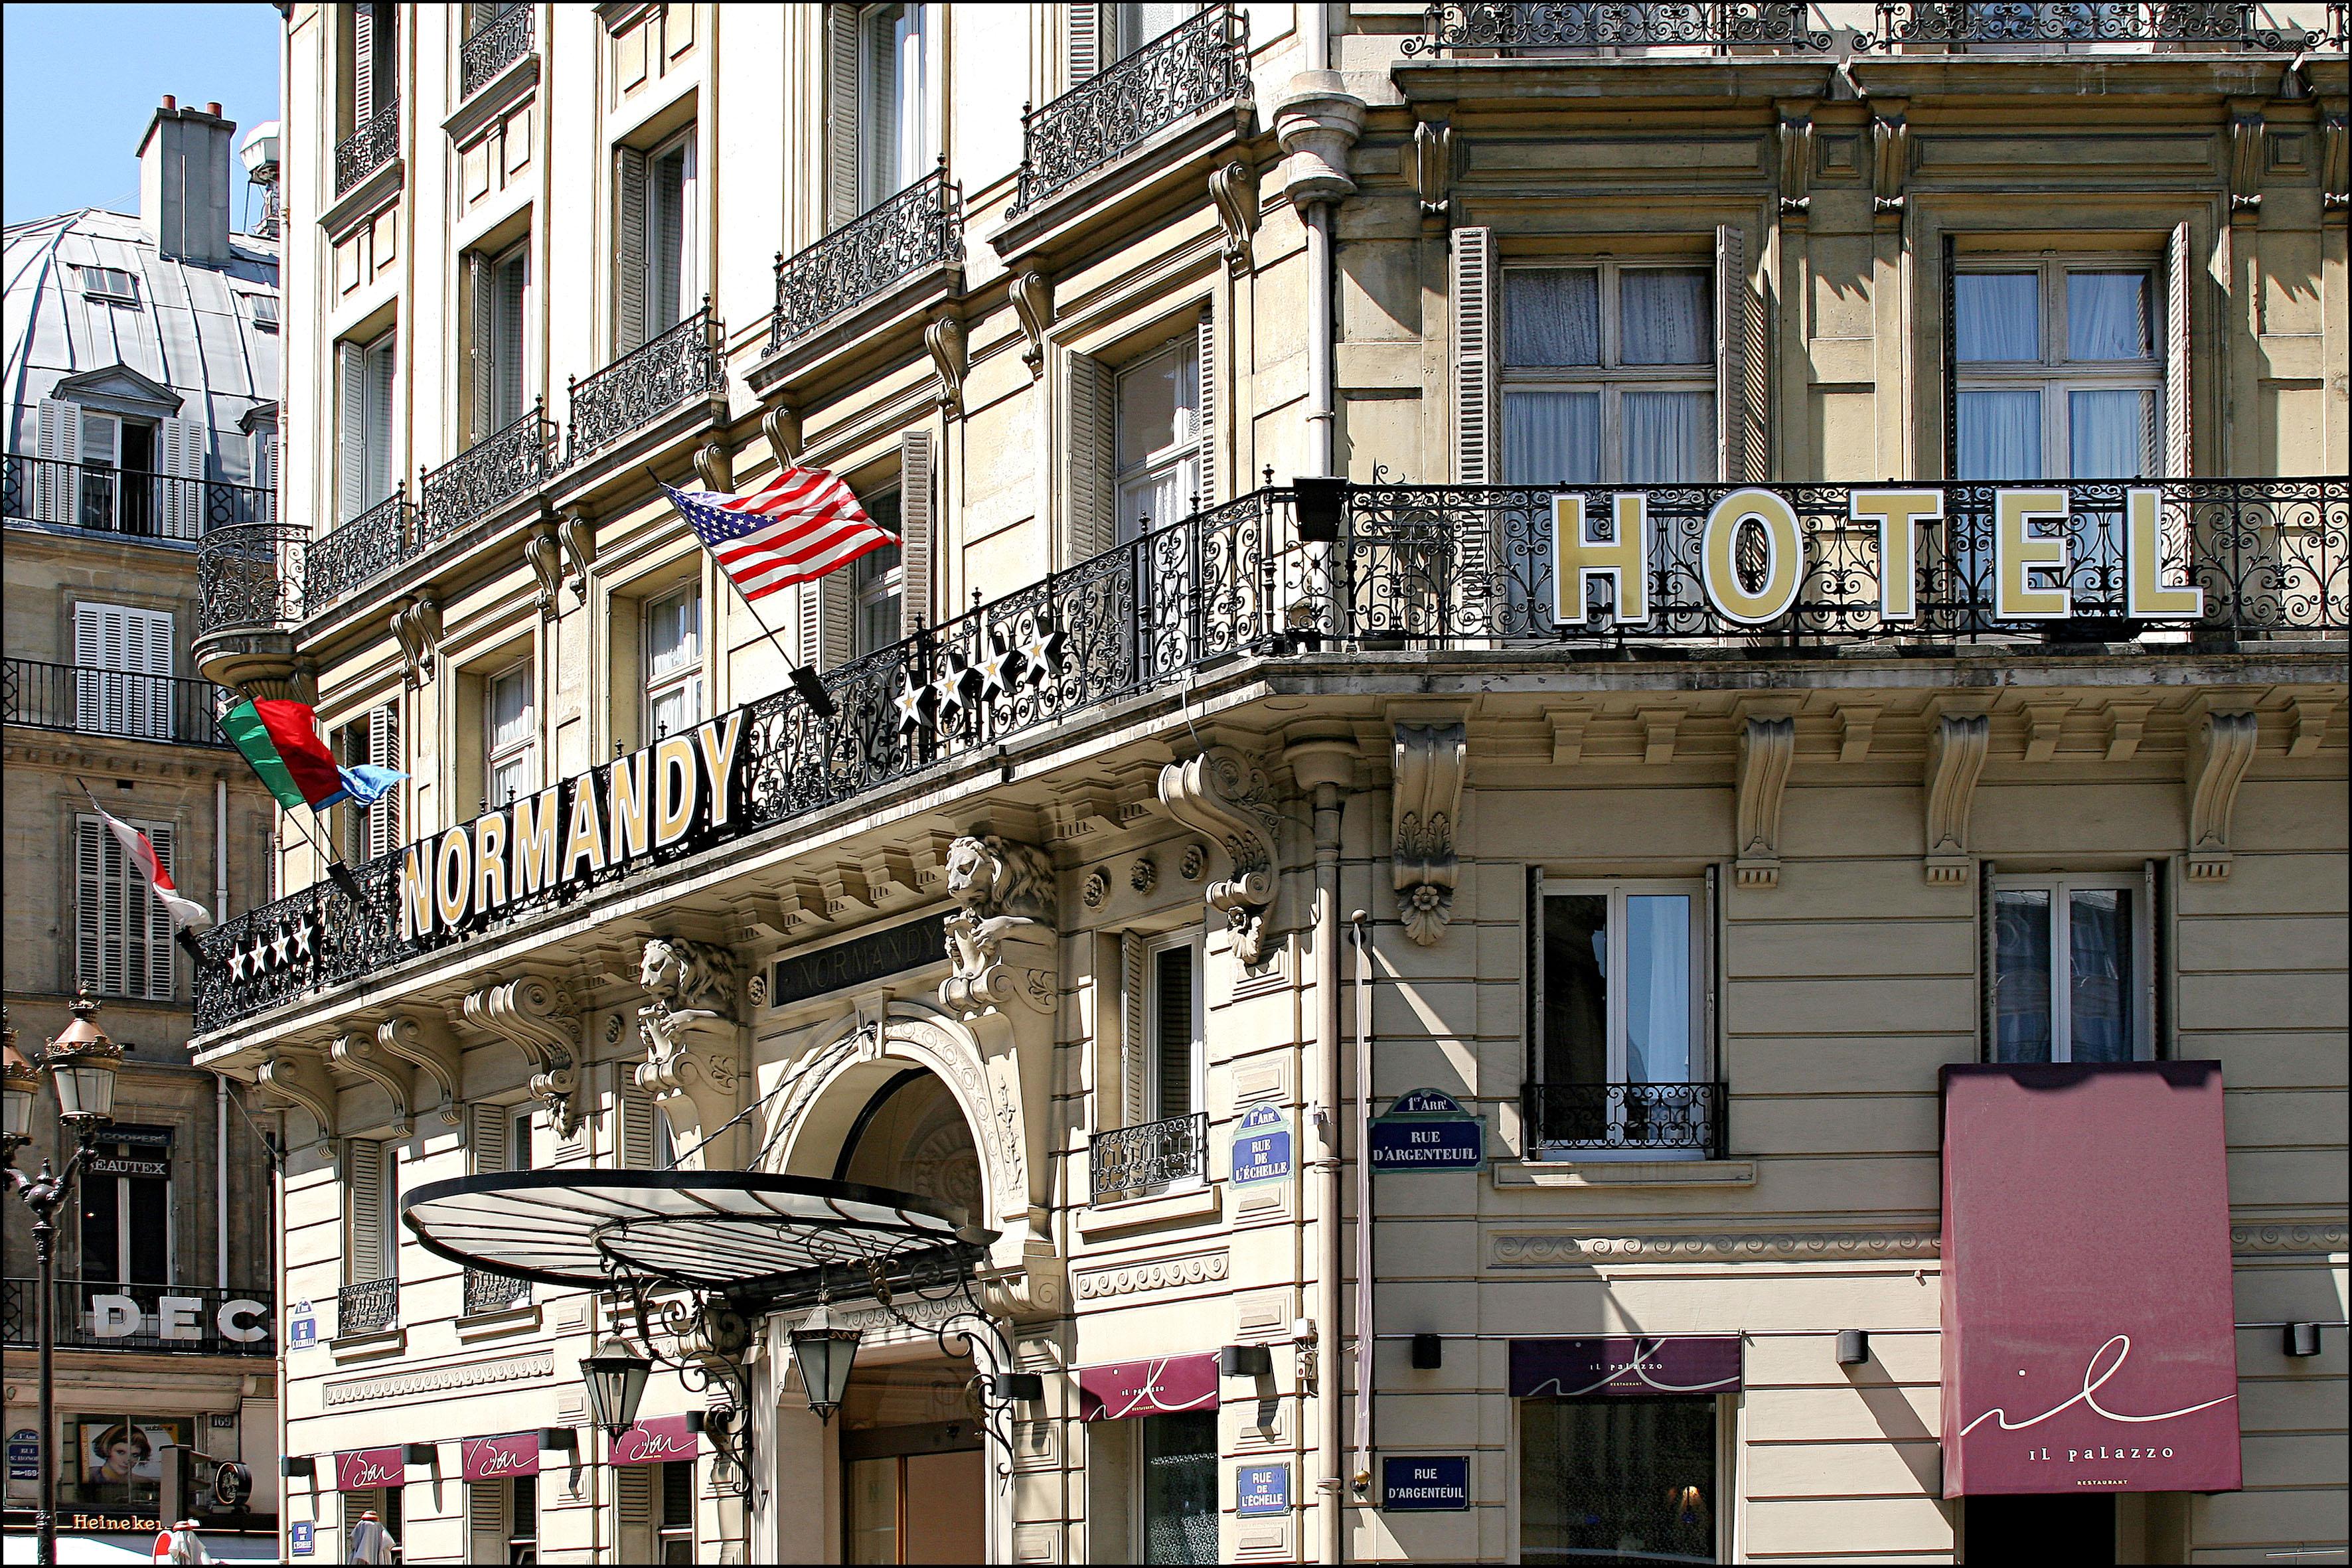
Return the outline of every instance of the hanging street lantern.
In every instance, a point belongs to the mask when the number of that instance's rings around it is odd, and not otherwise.
[[[99,1126],[110,1122],[117,1075],[122,1063],[123,1050],[97,1026],[91,1016],[100,1005],[84,993],[69,1005],[74,1019],[49,1044],[43,1063],[56,1086],[61,1120],[70,1125],[79,1123]]]
[[[612,1434],[635,1425],[651,1363],[617,1339],[607,1340],[593,1355],[582,1358],[580,1365],[591,1414],[597,1425]]]
[[[827,1424],[843,1402],[860,1336],[857,1329],[833,1324],[826,1302],[822,1298],[801,1326],[791,1333],[794,1363],[798,1366],[811,1411]]]

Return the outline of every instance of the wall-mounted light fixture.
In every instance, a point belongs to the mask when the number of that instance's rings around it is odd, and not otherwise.
[[[2321,1325],[2316,1322],[2291,1322],[2284,1326],[2282,1349],[2284,1354],[2293,1358],[2315,1357],[2321,1353]]]
[[[1444,1347],[1442,1335],[1433,1332],[1416,1332],[1411,1338],[1411,1366],[1415,1370],[1438,1370],[1444,1365]]]
[[[1045,1398],[1044,1376],[1035,1373],[1009,1373],[993,1374],[991,1380],[991,1389],[996,1399],[1002,1402],[1041,1403]]]
[[[1270,1350],[1264,1344],[1230,1344],[1221,1347],[1219,1353],[1220,1374],[1225,1378],[1259,1377],[1271,1375],[1272,1369]]]
[[[281,1456],[279,1468],[281,1479],[302,1479],[316,1480],[316,1459],[310,1456]]]
[[[1868,1331],[1861,1329],[1848,1329],[1838,1331],[1836,1345],[1837,1364],[1847,1366],[1864,1364],[1870,1358]]]

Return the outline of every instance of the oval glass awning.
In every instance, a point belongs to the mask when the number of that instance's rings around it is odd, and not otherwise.
[[[641,1283],[712,1291],[792,1294],[815,1287],[826,1268],[864,1271],[877,1260],[894,1275],[923,1264],[977,1259],[993,1235],[966,1226],[961,1212],[911,1194],[846,1183],[753,1172],[557,1170],[490,1173],[426,1184],[410,1194],[402,1207],[407,1227],[428,1251],[458,1264],[559,1286],[605,1289]]]

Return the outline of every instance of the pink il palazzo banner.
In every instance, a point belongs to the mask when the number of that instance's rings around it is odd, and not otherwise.
[[[1943,1069],[1943,1494],[2237,1490],[2242,1479],[2221,1070],[2217,1061],[2078,1065],[1968,1065]]]

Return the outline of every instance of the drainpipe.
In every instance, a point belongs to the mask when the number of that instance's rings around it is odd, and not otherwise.
[[[1310,1192],[1324,1253],[1317,1270],[1313,1310],[1318,1344],[1317,1357],[1319,1411],[1316,1440],[1317,1505],[1320,1511],[1321,1550],[1309,1559],[1330,1563],[1344,1562],[1347,1485],[1342,1367],[1338,1352],[1341,1317],[1341,1285],[1349,1260],[1344,1225],[1346,1169],[1340,1123],[1346,1087],[1340,1042],[1342,975],[1339,901],[1344,790],[1351,784],[1356,747],[1351,738],[1304,738],[1287,747],[1285,755],[1301,789],[1309,792],[1313,803],[1316,894],[1314,913],[1315,1010],[1314,1024],[1318,1087],[1313,1116],[1321,1145],[1315,1163],[1321,1178]]]
[[[1309,385],[1305,414],[1307,451],[1303,465],[1320,476],[1334,474],[1336,407],[1332,339],[1334,331],[1332,209],[1357,188],[1347,171],[1349,151],[1363,128],[1367,110],[1363,100],[1345,90],[1342,75],[1327,68],[1309,68],[1296,77],[1276,107],[1275,128],[1284,150],[1290,154],[1285,172],[1286,194],[1301,214],[1307,242]],[[1328,57],[1328,40],[1321,26],[1308,19],[1308,55]]]
[[[228,1289],[229,1230],[228,1159],[227,1155],[228,1104],[226,1078],[215,1073],[215,1131],[216,1285],[225,1291]]]

